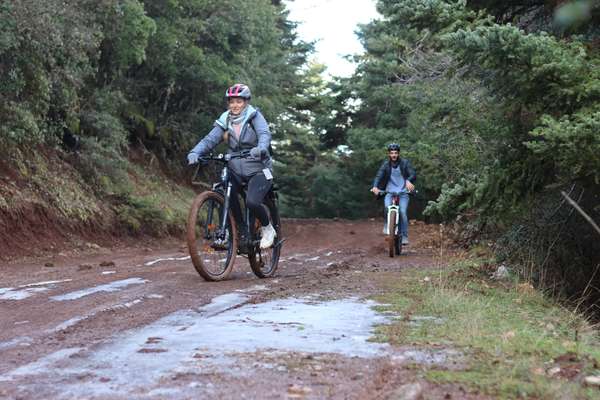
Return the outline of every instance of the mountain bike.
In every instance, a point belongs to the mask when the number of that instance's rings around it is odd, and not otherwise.
[[[387,226],[386,241],[388,246],[389,256],[393,257],[402,253],[402,246],[400,222],[400,213],[399,209],[401,192],[394,192],[380,191],[378,195],[380,196],[384,196],[388,193],[392,195],[392,201],[390,205],[387,209]]]
[[[262,203],[276,232],[276,243],[269,249],[260,249],[260,223],[245,205],[245,197],[246,187],[240,192],[244,201],[242,221],[237,222],[231,209],[231,198],[232,184],[227,162],[233,158],[243,158],[251,156],[249,150],[200,158],[193,180],[194,183],[201,166],[214,162],[223,164],[220,181],[213,184],[211,190],[202,192],[194,199],[189,213],[187,225],[187,243],[192,262],[197,272],[207,281],[218,281],[227,279],[233,269],[235,261],[238,255],[247,257],[253,273],[261,279],[273,276],[277,268],[283,241],[281,237],[281,224],[277,204],[277,189],[272,187]]]

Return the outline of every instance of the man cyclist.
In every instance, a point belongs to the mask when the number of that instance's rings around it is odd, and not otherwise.
[[[388,157],[381,165],[375,177],[371,191],[377,196],[381,191],[400,193],[399,212],[400,210],[402,245],[408,245],[408,223],[407,210],[409,202],[409,193],[415,190],[416,172],[408,159],[400,158],[400,146],[396,143],[392,143],[387,146]],[[386,193],[384,201],[384,228],[383,232],[387,235],[387,210],[392,202],[392,194]]]
[[[260,248],[265,249],[272,246],[276,235],[276,231],[269,221],[267,212],[262,205],[265,196],[272,187],[272,161],[269,151],[271,139],[271,135],[267,122],[262,114],[250,104],[251,92],[248,86],[238,83],[227,89],[225,95],[228,108],[215,122],[212,129],[189,153],[187,157],[189,165],[198,162],[199,157],[208,153],[224,140],[228,142],[228,153],[250,150],[250,156],[245,158],[233,158],[228,161],[228,167],[232,176],[231,208],[237,221],[243,221],[238,196],[243,185],[247,182],[246,205],[261,222],[261,237]]]

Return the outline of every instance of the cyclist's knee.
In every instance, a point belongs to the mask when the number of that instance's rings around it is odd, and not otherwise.
[[[247,199],[247,207],[253,210],[257,209],[262,206],[261,205],[262,202],[256,199],[252,199],[251,198]]]

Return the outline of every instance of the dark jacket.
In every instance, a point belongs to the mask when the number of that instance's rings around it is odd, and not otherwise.
[[[384,191],[391,175],[391,171],[392,165],[391,161],[387,158],[381,165],[377,173],[373,182],[373,187],[376,187]],[[415,170],[408,159],[399,158],[399,161],[401,172],[404,179],[409,181],[414,184],[416,181],[416,174]]]
[[[232,172],[244,179],[247,179],[266,168],[272,170],[272,160],[268,150],[270,146],[271,136],[268,125],[263,115],[255,108],[249,105],[248,115],[242,126],[239,141],[231,134],[228,135],[228,142],[229,152],[238,152],[242,150],[248,150],[254,147],[265,149],[267,153],[267,157],[263,159],[254,158],[250,157],[246,158],[235,158],[229,161],[228,165]],[[215,123],[212,130],[190,151],[202,155],[206,154],[216,147],[224,138],[224,133],[229,129],[228,112],[224,112],[221,116]]]

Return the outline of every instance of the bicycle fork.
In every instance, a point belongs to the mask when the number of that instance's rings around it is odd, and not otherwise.
[[[225,192],[224,201],[224,206],[222,211],[221,220],[221,225],[219,228],[218,239],[226,242],[227,227],[230,205],[230,198],[231,194],[232,186],[231,182],[228,182]]]
[[[391,220],[391,211],[395,211],[395,231],[393,234],[397,235],[398,234],[399,222],[399,205],[393,204],[389,206],[388,205],[387,220],[387,229],[386,234],[391,234],[389,231],[390,224]]]

